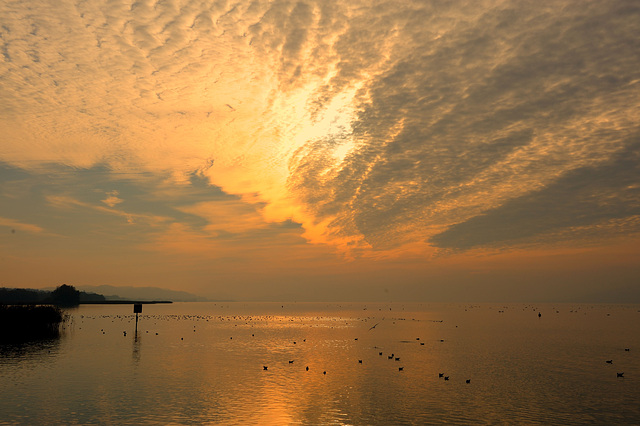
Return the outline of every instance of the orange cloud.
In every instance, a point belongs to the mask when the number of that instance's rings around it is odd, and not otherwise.
[[[0,217],[0,226],[11,228],[14,230],[18,230],[37,234],[45,232],[43,228],[37,225],[26,223],[21,222],[13,219]]]

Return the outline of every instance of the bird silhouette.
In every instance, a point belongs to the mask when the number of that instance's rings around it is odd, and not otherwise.
[[[371,327],[370,327],[368,331],[372,330],[372,329],[376,328],[376,326],[380,323],[376,323],[376,324]]]

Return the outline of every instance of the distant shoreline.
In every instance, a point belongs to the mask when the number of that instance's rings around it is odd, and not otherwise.
[[[85,301],[81,302],[77,305],[69,306],[67,307],[73,307],[81,305],[101,305],[124,304],[170,304],[174,301],[149,301],[127,300],[106,300],[104,301]],[[9,302],[7,303],[0,303],[0,305],[27,306],[33,306],[54,305],[54,303],[48,302],[34,302],[18,303]]]
[[[107,300],[105,301],[89,301],[81,302],[80,305],[85,305],[89,304],[93,305],[108,304],[170,304],[174,301],[145,301],[123,300]]]

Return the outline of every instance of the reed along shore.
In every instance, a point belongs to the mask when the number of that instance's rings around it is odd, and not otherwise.
[[[9,343],[40,339],[54,338],[60,336],[60,325],[65,321],[66,316],[59,307],[48,305],[0,305],[0,343]]]

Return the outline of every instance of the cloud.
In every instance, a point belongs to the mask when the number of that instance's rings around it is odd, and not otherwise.
[[[635,142],[603,164],[579,168],[569,172],[543,189],[513,199],[496,208],[452,226],[431,238],[430,242],[441,248],[467,249],[479,246],[500,246],[534,240],[537,244],[561,241],[566,238],[582,237],[590,233],[600,239],[640,233],[640,144],[634,136]],[[567,231],[573,231],[574,236],[566,235]]]
[[[104,207],[79,200],[67,195],[49,195],[45,197],[49,206],[62,210],[71,210],[79,208],[91,210],[99,213],[121,217],[125,219],[128,224],[142,223],[153,226],[157,226],[163,223],[171,220],[172,218],[153,214],[137,213],[125,212],[127,211]]]
[[[101,201],[108,206],[113,208],[114,207],[118,204],[122,203],[125,200],[118,198],[119,192],[115,190],[114,191],[106,192],[107,198]]]
[[[206,231],[215,232],[238,233],[263,228],[268,226],[260,212],[260,206],[252,205],[241,200],[228,200],[226,201],[207,201],[177,208],[183,212],[200,217],[206,220],[207,224],[205,227]]]
[[[640,12],[632,3],[624,2],[613,6],[595,2],[579,3],[566,2],[554,10],[504,2],[490,9],[480,2],[464,10],[453,5],[437,11],[430,4],[388,22],[403,23],[397,52],[391,52],[385,69],[369,81],[350,134],[311,141],[294,156],[288,183],[291,189],[316,217],[329,222],[327,233],[341,238],[348,236],[379,249],[390,249],[424,237],[442,246],[457,236],[456,247],[471,246],[483,239],[471,225],[483,223],[483,214],[505,208],[546,187],[557,188],[556,198],[571,197],[566,179],[575,172],[583,177],[582,197],[594,197],[593,203],[604,203],[606,195],[598,181],[587,179],[589,171],[635,149],[630,148],[638,133],[638,108],[627,108],[637,104],[640,60],[633,22]],[[616,164],[627,169],[624,173],[611,173],[611,186],[624,187],[633,171],[629,162]],[[574,217],[577,209],[590,207],[589,203],[564,210],[563,227],[577,226],[583,223]],[[557,224],[540,222],[525,232],[530,237],[552,230]],[[607,214],[627,217],[636,211],[616,202]],[[341,163],[330,155],[347,142],[354,147]],[[513,212],[518,224],[526,227],[527,211]],[[370,33],[367,41],[383,35],[384,23],[379,33]]]
[[[547,4],[502,1],[452,2],[420,1],[226,1],[110,2],[92,0],[51,5],[46,2],[0,4],[0,126],[6,130],[0,150],[0,160],[28,171],[57,172],[60,166],[88,171],[102,164],[111,176],[129,172],[150,199],[163,192],[192,191],[195,173],[221,194],[190,193],[196,197],[176,208],[154,204],[168,216],[182,214],[180,222],[191,230],[193,218],[240,232],[268,228],[267,223],[301,222],[308,241],[327,243],[353,254],[421,246],[428,240],[435,249],[479,247],[516,240],[537,240],[550,232],[571,240],[571,229],[590,227],[601,219],[576,219],[578,209],[607,205],[608,194],[589,174],[616,164],[627,172],[613,173],[607,186],[623,199],[633,194],[623,190],[632,166],[619,160],[621,153],[632,153],[640,119],[640,57],[637,34],[640,11],[634,0],[611,2],[566,0]],[[139,201],[121,191],[101,200],[81,201],[49,194],[53,205],[83,207],[138,220],[136,214],[114,209],[126,197],[128,208]],[[602,222],[627,224],[636,213],[628,204],[617,200],[609,208],[599,207]],[[566,210],[535,220],[518,206],[564,199]],[[488,235],[480,225],[500,217],[514,227],[533,221],[527,232]],[[570,193],[573,175],[583,179],[579,197]],[[236,204],[224,195],[244,200],[255,196],[255,206]]]
[[[0,226],[11,228],[14,234],[16,230],[32,233],[38,234],[44,232],[43,228],[37,225],[22,222],[12,219],[8,218],[0,217]]]

